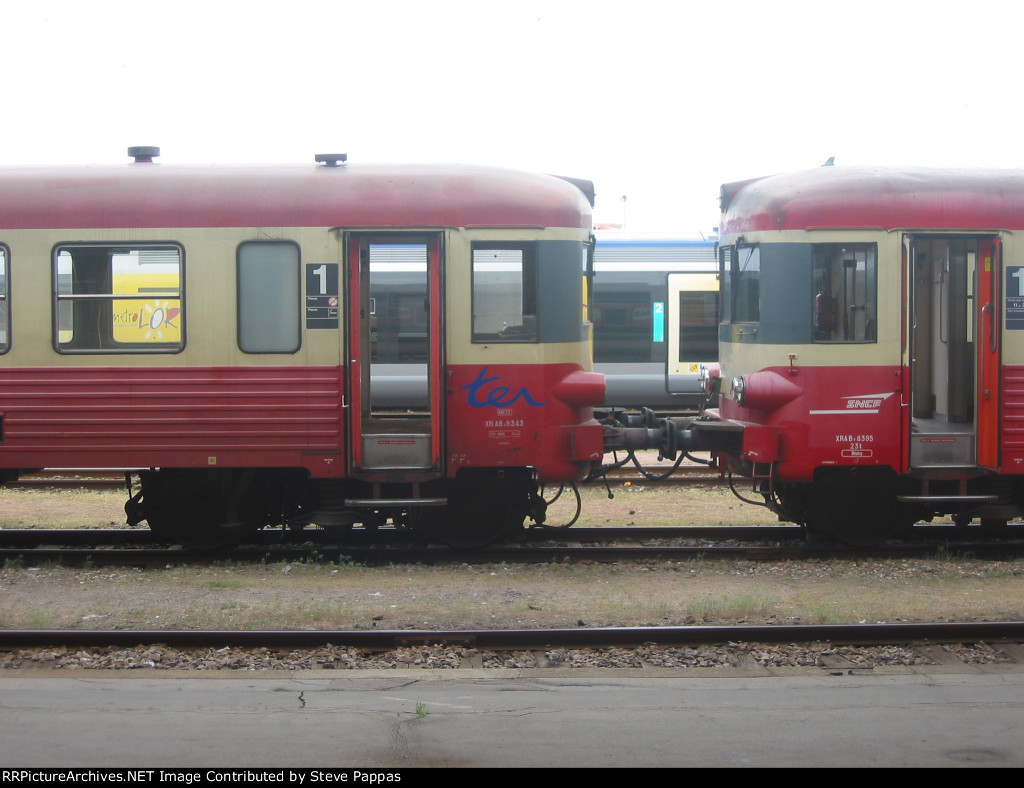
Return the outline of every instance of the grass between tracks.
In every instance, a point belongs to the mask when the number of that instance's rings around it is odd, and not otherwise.
[[[928,559],[743,562],[701,560],[619,564],[474,565],[365,567],[344,561],[334,564],[312,561],[261,565],[173,566],[151,570],[36,566],[16,559],[0,570],[0,628],[302,629],[429,629],[717,624],[732,623],[848,623],[907,620],[919,621],[1024,619],[1024,560],[985,561],[940,550]],[[769,522],[763,509],[739,503],[725,490],[618,490],[610,503],[603,489],[585,489],[583,525],[620,524],[624,513],[638,525],[671,523],[708,524]],[[108,527],[122,522],[123,493],[0,491],[0,527]]]

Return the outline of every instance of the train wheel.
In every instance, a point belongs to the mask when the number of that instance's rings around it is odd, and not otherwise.
[[[845,469],[817,475],[812,495],[809,499],[806,511],[806,525],[809,531],[828,536],[846,544],[857,547],[870,547],[904,533],[916,523],[920,511],[897,500],[898,478],[889,468],[870,469]]]
[[[476,548],[504,538],[513,537],[522,531],[527,511],[532,480],[527,476],[513,472],[476,472],[460,473],[449,491],[447,507],[425,511],[420,522],[420,528],[429,537],[455,548]]]
[[[233,546],[263,526],[265,511],[259,489],[247,474],[222,474],[212,477],[188,474],[166,476],[159,474],[142,474],[143,506],[150,529],[160,537],[195,550],[211,550]]]

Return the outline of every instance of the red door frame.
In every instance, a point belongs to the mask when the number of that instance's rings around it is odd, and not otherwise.
[[[350,410],[349,439],[349,453],[352,469],[361,469],[363,457],[363,410],[370,406],[365,393],[370,374],[368,338],[364,336],[363,324],[364,310],[369,307],[369,246],[374,243],[425,243],[427,251],[428,347],[428,392],[430,412],[430,469],[443,473],[443,439],[445,423],[443,405],[443,376],[442,287],[442,237],[440,233],[399,235],[385,235],[370,233],[349,233],[345,241],[348,276],[348,339],[346,344]]]
[[[977,323],[976,341],[978,370],[977,374],[976,415],[977,437],[977,465],[995,472],[1000,469],[1001,344],[1002,320],[1001,298],[1002,294],[1002,246],[1000,238],[987,238],[980,241],[978,252]]]

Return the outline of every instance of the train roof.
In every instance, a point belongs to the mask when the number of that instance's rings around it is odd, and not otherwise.
[[[763,230],[842,228],[885,229],[1024,229],[1024,170],[897,168],[824,166],[816,169],[752,179],[722,186],[722,235]]]
[[[0,229],[191,227],[468,227],[475,226],[591,228],[591,184],[581,180],[470,165],[297,164],[293,165],[172,165],[137,161],[121,165],[0,167]]]

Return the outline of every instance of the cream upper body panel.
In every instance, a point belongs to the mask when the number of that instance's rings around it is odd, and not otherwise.
[[[294,352],[246,353],[238,347],[238,248],[244,244],[265,242],[294,244],[298,249],[299,269],[331,263],[345,271],[343,227],[282,227],[274,228],[136,228],[122,231],[106,229],[0,230],[0,242],[9,256],[10,346],[0,362],[7,367],[72,366],[160,366],[335,365],[343,363],[346,277],[340,273],[339,329],[314,330],[303,324],[299,346]],[[180,249],[181,317],[184,345],[177,352],[152,352],[142,349],[110,353],[62,353],[56,350],[54,332],[54,256],[58,247],[99,244],[109,247],[167,245]],[[589,365],[589,349],[582,343],[473,343],[471,327],[472,301],[471,249],[474,242],[528,242],[543,239],[585,243],[589,235],[579,229],[501,228],[448,229],[443,230],[442,277],[444,293],[446,355],[449,363],[522,363],[569,362]],[[358,233],[399,238],[395,228],[359,228]],[[401,233],[416,237],[438,232],[437,228],[402,228]]]

